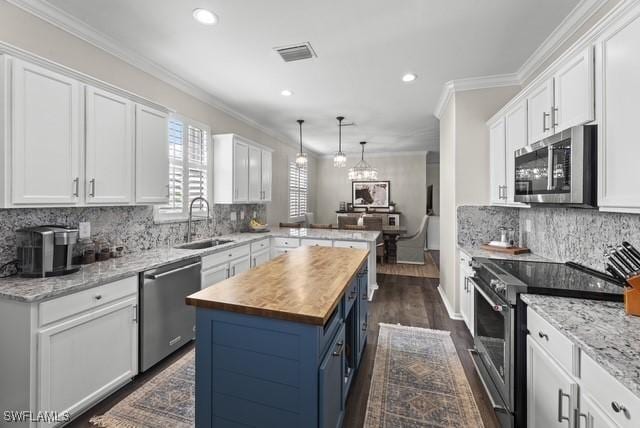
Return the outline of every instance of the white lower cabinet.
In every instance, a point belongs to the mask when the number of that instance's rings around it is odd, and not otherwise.
[[[229,278],[229,265],[225,262],[224,264],[216,266],[201,272],[201,288],[203,289],[220,282]]]
[[[136,375],[138,354],[137,295],[127,299],[61,322],[43,330],[38,333],[38,377],[39,381],[38,394],[39,411],[49,411],[68,412],[73,416]]]
[[[527,340],[527,426],[544,428],[560,427],[573,428],[577,398],[577,385],[559,364],[528,335]]]
[[[331,247],[333,244],[331,240],[315,239],[301,239],[300,241],[300,245],[303,246],[322,246]]]
[[[584,393],[581,390],[580,397],[578,419],[576,423],[576,428],[615,428],[617,426],[595,402],[593,398],[590,394]]]
[[[251,269],[251,260],[249,256],[247,256],[240,259],[230,262],[230,276],[232,277],[245,272]]]
[[[270,250],[268,249],[264,249],[266,250],[259,251],[255,253],[252,253],[252,267],[256,267],[261,265],[269,261],[270,259]]]
[[[459,262],[459,280],[460,302],[460,310],[465,323],[472,336],[474,335],[474,296],[475,298],[474,284],[470,279],[473,275],[473,270],[471,267],[471,258],[464,253],[460,253]]]

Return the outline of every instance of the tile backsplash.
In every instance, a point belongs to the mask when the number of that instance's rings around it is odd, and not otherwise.
[[[587,209],[548,207],[517,208],[478,206],[460,206],[457,211],[458,244],[474,247],[497,238],[499,226],[513,227],[521,245],[530,248],[534,254],[559,262],[574,261],[600,270],[604,269],[603,249],[608,245],[618,245],[625,240],[640,248],[640,215],[636,214],[610,213]]]
[[[608,245],[618,245],[625,240],[640,248],[640,215],[636,214],[610,213],[587,209],[534,207],[529,209],[520,209],[520,227],[524,244],[530,248],[532,252],[551,259],[561,261],[574,261],[600,270],[604,269],[603,249]],[[531,231],[527,232],[527,222],[531,227]]]
[[[181,243],[186,238],[187,222],[156,224],[153,217],[153,206],[127,206],[121,207],[44,208],[24,209],[0,209],[0,265],[15,258],[16,251],[15,242],[15,230],[23,227],[58,224],[78,227],[78,222],[85,221],[91,222],[91,239],[104,239],[111,243],[118,241],[124,245],[127,252],[132,252]],[[266,205],[248,204],[246,205],[212,205],[213,218],[211,223],[203,220],[193,221],[197,238],[245,230],[255,210],[258,218],[266,219]],[[237,211],[237,222],[230,221],[231,211]],[[240,210],[245,212],[244,220],[240,220]]]
[[[499,229],[502,227],[513,228],[516,238],[519,234],[519,217],[518,209],[514,208],[483,206],[458,206],[457,211],[458,244],[465,246],[474,247],[481,245],[500,238],[500,234]]]

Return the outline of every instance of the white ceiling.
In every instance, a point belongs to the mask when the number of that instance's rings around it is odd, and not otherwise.
[[[358,141],[369,140],[368,151],[432,150],[437,147],[437,121],[432,115],[443,84],[447,80],[515,72],[573,8],[579,0],[404,0],[400,1],[378,0],[245,0],[241,1],[205,0],[50,0],[49,2],[117,42],[203,89],[229,107],[268,128],[297,140],[297,118],[305,119],[305,145],[318,153],[331,153],[337,149],[337,126],[334,116],[343,115],[357,126],[344,129],[343,140],[347,152],[359,151]],[[272,47],[310,41],[318,56],[314,59],[285,64]],[[220,15],[218,26],[204,26],[192,20],[191,11],[197,7],[205,7]],[[401,75],[410,71],[418,74],[419,79],[409,85],[401,82]],[[288,99],[279,94],[285,88],[295,91]]]

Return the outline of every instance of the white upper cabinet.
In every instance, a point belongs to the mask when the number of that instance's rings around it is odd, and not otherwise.
[[[82,131],[80,106],[81,102],[80,84],[75,80],[21,60],[13,59],[12,76],[11,153],[11,202],[16,205],[74,205],[78,202],[80,194],[80,164]]]
[[[271,168],[272,154],[270,150],[234,134],[222,134],[213,136],[214,160],[213,173],[214,202],[226,204],[251,202],[258,203],[269,201],[271,197],[272,167]]]
[[[506,201],[506,184],[505,165],[506,159],[505,146],[505,120],[502,118],[490,126],[489,130],[490,134],[490,196],[492,204],[504,204]]]
[[[169,170],[168,147],[168,117],[166,113],[143,105],[136,105],[136,158],[135,165],[136,203],[161,204],[168,203],[169,195]]]
[[[234,202],[247,202],[249,199],[249,147],[248,145],[238,141],[234,141],[233,146],[233,172],[234,194],[233,198]]]
[[[528,119],[528,140],[529,144],[536,142],[554,134],[552,123],[552,113],[554,97],[554,80],[550,78],[532,89],[527,97]]]
[[[557,71],[554,77],[555,97],[554,95],[555,106],[552,112],[553,124],[556,133],[594,120],[594,64],[593,49],[590,47],[581,54],[573,58]]]
[[[262,161],[262,151],[260,148],[249,146],[249,159],[248,163],[249,183],[248,197],[249,201],[262,201],[262,185],[261,187],[262,175],[261,167]]]
[[[262,201],[265,202],[271,201],[272,195],[272,152],[267,150],[262,150],[261,155],[262,162],[261,169],[262,178],[261,182],[262,192]]]
[[[506,179],[506,199],[508,203],[514,203],[515,169],[515,152],[523,147],[527,146],[527,103],[523,100],[506,113],[505,120],[505,140],[506,152],[505,161],[506,169],[505,173]]]
[[[631,15],[605,33],[597,46],[598,101],[599,141],[599,205],[602,210],[633,212],[640,213],[640,176],[637,171],[640,157],[640,144],[638,140],[638,102],[640,95],[640,7],[636,7]]]
[[[134,117],[134,105],[131,101],[116,95],[91,87],[86,87],[86,155],[85,192],[87,204],[126,204],[132,202],[133,187],[134,141],[133,129]]]

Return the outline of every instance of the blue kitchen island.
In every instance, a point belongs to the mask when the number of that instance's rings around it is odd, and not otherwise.
[[[342,248],[320,247],[300,247],[265,264],[187,297],[187,303],[196,307],[196,427],[260,427],[295,428],[310,427],[335,428],[341,426],[348,392],[357,370],[366,343],[368,322],[367,263],[368,251]]]

